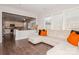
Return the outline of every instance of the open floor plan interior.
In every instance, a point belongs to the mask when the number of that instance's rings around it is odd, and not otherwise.
[[[79,46],[78,48],[79,44],[79,4],[0,4],[0,55],[79,55]]]

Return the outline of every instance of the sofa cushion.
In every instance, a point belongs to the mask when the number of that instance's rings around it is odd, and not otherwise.
[[[70,33],[70,30],[48,30],[48,36],[53,37],[62,38],[60,39],[66,40]]]
[[[74,31],[72,32],[71,32],[67,40],[69,43],[75,46],[78,46],[79,38],[79,34],[78,34]]]

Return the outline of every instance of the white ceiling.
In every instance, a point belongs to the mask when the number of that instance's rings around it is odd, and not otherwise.
[[[52,14],[63,11],[63,10],[76,7],[79,7],[79,4],[6,4],[8,5],[4,5],[2,6],[14,7],[12,8],[17,8],[27,11],[34,13],[37,15],[42,15],[51,14],[52,12]]]

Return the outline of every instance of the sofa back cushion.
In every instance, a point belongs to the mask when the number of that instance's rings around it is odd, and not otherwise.
[[[70,30],[48,30],[48,36],[53,37],[54,37],[58,38],[62,40],[67,40],[68,37],[70,33]]]

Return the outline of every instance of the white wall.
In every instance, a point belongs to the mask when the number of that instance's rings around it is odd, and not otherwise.
[[[44,18],[38,18],[36,21],[37,26],[38,24],[38,29],[44,29],[45,28],[44,25]]]
[[[44,24],[46,20],[44,19],[48,18],[47,19],[50,17],[49,21],[51,22],[51,27],[50,25],[49,29],[56,30],[70,30],[74,29],[75,30],[79,30],[79,8],[71,8],[73,9],[68,9],[63,11],[59,14],[57,14],[53,15],[53,14],[50,16],[49,17],[41,18],[38,20],[38,23],[40,27],[45,28],[45,24]]]
[[[39,26],[42,28],[46,28],[45,22],[47,22],[51,23],[50,27],[48,27],[49,29],[54,30],[60,30],[64,28],[62,28],[63,26],[63,14],[62,13],[60,14],[54,15],[47,17],[38,19],[38,21],[37,21]]]
[[[27,11],[22,10],[15,8],[8,7],[2,6],[0,6],[0,42],[2,42],[2,12],[6,12],[16,14],[27,16],[33,17],[37,18],[38,17],[34,14]]]
[[[79,30],[79,8],[75,8],[71,9],[64,11],[64,19],[63,17],[64,23],[62,24],[64,24],[63,28],[67,30],[73,30],[71,29]]]
[[[62,30],[63,28],[62,29],[63,23],[63,18],[62,20],[63,15],[62,14],[58,14],[58,15],[53,16],[51,20],[51,29],[54,30]]]

